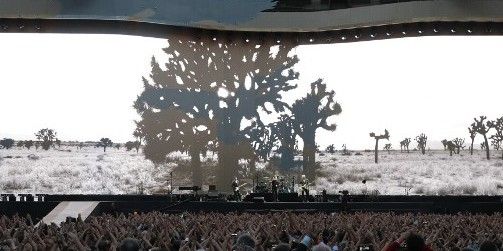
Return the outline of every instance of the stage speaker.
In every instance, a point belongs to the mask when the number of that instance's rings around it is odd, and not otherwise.
[[[253,197],[252,202],[257,203],[264,203],[265,201],[264,197]]]

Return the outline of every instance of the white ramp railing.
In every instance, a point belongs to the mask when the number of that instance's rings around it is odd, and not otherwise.
[[[41,221],[47,224],[55,223],[59,225],[60,223],[65,221],[67,217],[77,218],[80,213],[82,220],[84,220],[89,216],[99,203],[100,202],[94,201],[64,201],[66,202],[61,202],[48,214]]]

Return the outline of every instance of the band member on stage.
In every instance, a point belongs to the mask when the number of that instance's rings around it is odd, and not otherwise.
[[[304,202],[307,201],[308,201],[309,193],[309,184],[308,180],[304,174],[303,176],[302,174],[300,183],[301,187],[301,194]]]
[[[277,172],[273,177],[272,181],[271,182],[271,188],[273,196],[273,199],[276,203],[278,200],[278,188],[279,184]]]
[[[235,200],[237,201],[241,201],[241,195],[239,190],[240,186],[239,185],[239,181],[237,177],[236,176],[233,182],[232,181],[232,186]]]

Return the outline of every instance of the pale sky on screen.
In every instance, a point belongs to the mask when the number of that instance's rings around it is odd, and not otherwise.
[[[389,129],[394,149],[399,148],[398,142],[405,137],[413,137],[422,132],[426,133],[431,141],[439,141],[444,138],[465,137],[468,142],[467,127],[475,116],[483,114],[491,118],[503,115],[502,82],[501,66],[503,37],[424,37],[342,44],[300,46],[295,50],[300,60],[296,68],[300,73],[299,88],[284,96],[290,102],[304,95],[310,88],[310,83],[318,78],[323,78],[330,89],[336,90],[336,98],[341,105],[343,112],[334,118],[338,125],[336,132],[318,131],[317,140],[323,147],[333,142],[339,150],[343,142],[351,149],[373,148],[373,141],[368,135],[369,131],[383,132],[385,128]],[[35,131],[44,127],[55,128],[61,140],[97,140],[102,137],[109,137],[116,142],[132,140],[133,120],[138,117],[131,105],[142,89],[141,77],[149,74],[151,55],[161,55],[161,50],[167,43],[162,39],[112,35],[0,34],[0,138],[32,139]]]

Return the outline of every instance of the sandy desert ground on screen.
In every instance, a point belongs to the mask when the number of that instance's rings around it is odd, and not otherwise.
[[[313,192],[325,189],[330,193],[345,189],[354,194],[378,192],[381,194],[407,194],[442,195],[499,195],[503,194],[503,162],[500,152],[493,152],[491,161],[485,160],[483,151],[476,151],[472,157],[467,150],[451,157],[447,151],[435,150],[422,155],[418,152],[402,153],[398,151],[380,152],[380,164],[373,164],[373,152],[364,152],[360,155],[344,156],[339,153],[318,155],[317,159],[320,163],[319,177],[312,188]],[[20,149],[0,149],[0,192],[5,193],[91,194],[128,194],[137,192],[140,185],[144,186],[147,193],[154,193],[161,190],[168,184],[169,174],[180,162],[186,160],[186,156],[178,154],[172,163],[162,166],[154,166],[150,161],[145,160],[141,152],[109,149],[104,154],[102,149],[89,147],[79,150],[71,147],[71,152],[52,149],[48,151]],[[175,180],[175,185],[189,185],[188,175],[185,179]],[[211,156],[205,159],[206,163],[217,163]],[[258,167],[265,165],[259,162]],[[364,185],[363,180],[368,181]]]

